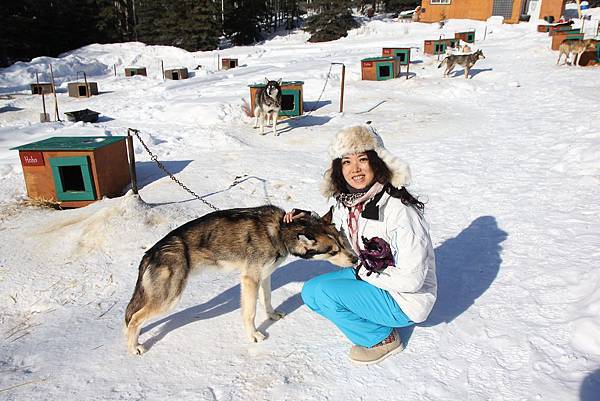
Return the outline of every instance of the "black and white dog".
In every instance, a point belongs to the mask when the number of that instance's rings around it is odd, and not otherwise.
[[[281,108],[282,103],[281,84],[282,80],[274,81],[265,78],[266,86],[258,90],[256,96],[255,101],[254,114],[256,118],[255,124],[255,128],[257,128],[260,122],[261,135],[264,135],[264,125],[269,123],[269,119],[272,119],[273,135],[278,136],[276,128],[278,115]]]

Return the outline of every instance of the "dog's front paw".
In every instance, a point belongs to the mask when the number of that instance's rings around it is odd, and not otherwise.
[[[265,340],[266,336],[262,333],[257,330],[258,331],[254,331],[249,337],[251,342],[260,342]]]
[[[268,314],[269,319],[275,321],[283,318],[287,315],[286,314],[285,312],[278,311],[276,310]]]
[[[144,354],[147,350],[143,345],[139,344],[135,345],[137,346],[131,347],[128,350],[131,355],[140,355]]]

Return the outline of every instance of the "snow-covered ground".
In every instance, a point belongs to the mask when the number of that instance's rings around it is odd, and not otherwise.
[[[0,70],[0,399],[21,400],[581,400],[600,400],[600,97],[600,69],[556,66],[557,53],[550,50],[550,37],[536,31],[536,24],[488,25],[479,21],[451,20],[443,27],[381,19],[370,21],[335,43],[309,44],[303,31],[275,37],[261,45],[210,52],[189,53],[179,49],[133,43],[86,46],[55,59],[42,57]],[[335,268],[329,264],[291,259],[273,274],[273,304],[289,315],[273,324],[260,309],[256,321],[270,336],[263,343],[249,344],[244,337],[239,309],[239,284],[237,274],[209,272],[193,278],[175,311],[147,325],[140,338],[151,349],[141,357],[127,356],[122,333],[124,310],[132,294],[142,253],[170,230],[211,210],[162,174],[138,141],[134,144],[141,200],[130,194],[100,201],[81,209],[59,211],[25,205],[26,191],[16,146],[54,136],[124,135],[128,126],[139,129],[145,143],[186,186],[220,208],[253,206],[271,202],[285,208],[299,207],[325,211],[328,202],[317,192],[320,177],[327,165],[326,148],[340,127],[372,120],[390,150],[411,164],[415,182],[410,191],[425,200],[438,262],[439,299],[428,321],[402,333],[407,350],[374,366],[354,366],[347,357],[350,344],[333,325],[303,306],[299,294],[305,280]],[[305,109],[315,112],[280,123],[281,136],[259,135],[240,106],[249,98],[248,85],[266,78],[304,81]],[[475,64],[472,80],[463,80],[461,68],[445,80],[436,57],[422,55],[423,41],[470,28],[477,29],[477,45],[487,57]],[[41,97],[28,94],[37,70],[46,82],[49,61],[54,68],[60,112],[89,108],[102,113],[96,124],[57,122],[40,124]],[[383,46],[414,46],[410,80],[361,81],[360,58],[379,55]],[[65,86],[82,71],[99,86],[100,95],[85,99],[68,98]],[[166,68],[186,66],[195,74],[186,81],[161,81],[160,60]],[[333,61],[346,64],[344,113],[338,113],[341,66],[333,66],[320,103],[316,104]],[[239,58],[240,68],[216,72],[217,56]],[[123,67],[147,66],[149,77],[124,78]],[[49,112],[54,116],[54,99],[45,97]],[[241,175],[242,183],[229,187]]]

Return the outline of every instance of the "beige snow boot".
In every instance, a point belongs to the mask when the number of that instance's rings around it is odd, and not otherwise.
[[[379,362],[389,356],[402,351],[404,347],[399,335],[393,330],[390,335],[379,343],[369,348],[356,345],[353,346],[350,351],[350,359],[354,362],[360,364],[370,364]]]

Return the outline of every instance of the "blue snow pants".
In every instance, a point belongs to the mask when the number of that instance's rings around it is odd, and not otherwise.
[[[405,327],[414,324],[405,314],[388,292],[356,278],[354,270],[350,267],[318,276],[306,282],[303,287],[301,295],[304,302],[309,308],[333,322],[354,344],[366,347],[370,347],[380,342],[389,336],[394,327]]]

